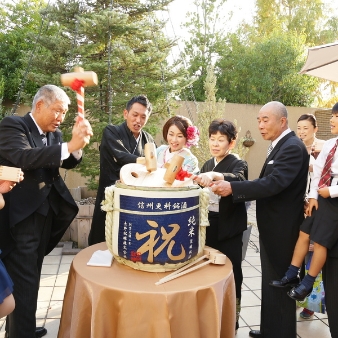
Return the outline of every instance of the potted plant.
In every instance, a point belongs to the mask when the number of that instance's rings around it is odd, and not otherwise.
[[[255,139],[252,138],[251,134],[252,133],[248,130],[245,135],[242,139],[242,142],[245,147],[250,147],[255,143]]]

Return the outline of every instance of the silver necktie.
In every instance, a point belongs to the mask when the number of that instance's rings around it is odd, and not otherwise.
[[[45,134],[41,134],[42,141],[45,147],[46,145],[47,147],[47,138]]]
[[[272,152],[273,148],[272,144],[270,144],[267,150],[267,156],[265,157],[269,157],[270,153]]]

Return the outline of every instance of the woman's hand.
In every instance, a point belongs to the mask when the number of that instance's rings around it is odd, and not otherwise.
[[[213,181],[215,180],[219,180],[224,179],[224,176],[220,173],[214,172],[210,171],[212,172],[203,173],[193,177],[193,180],[197,182],[200,185],[206,187],[213,185]]]

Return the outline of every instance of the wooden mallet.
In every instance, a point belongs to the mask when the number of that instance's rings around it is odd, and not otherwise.
[[[166,172],[164,175],[163,179],[168,183],[171,184],[175,181],[175,178],[177,174],[181,169],[185,158],[177,154],[175,154],[171,160],[170,161],[170,162],[165,164]]]
[[[84,119],[84,87],[93,86],[98,85],[98,78],[96,73],[92,71],[85,71],[80,67],[75,67],[74,72],[70,73],[61,74],[61,82],[63,86],[68,86],[72,88],[76,92],[78,108],[78,116],[82,119]]]
[[[136,163],[140,164],[145,165],[148,172],[152,172],[156,170],[157,170],[157,158],[156,147],[154,143],[150,142],[151,143],[146,143],[144,149],[145,157],[141,157],[137,158]]]
[[[208,265],[208,264],[223,265],[226,263],[226,255],[223,254],[212,248],[207,248],[205,249],[204,250],[204,255],[187,265],[177,270],[156,282],[155,285],[159,285],[170,281],[191,272],[201,268],[202,267]],[[203,263],[193,267],[192,266],[206,258],[209,260],[204,262]]]

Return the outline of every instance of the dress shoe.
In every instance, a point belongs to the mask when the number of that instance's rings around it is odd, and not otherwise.
[[[289,297],[297,301],[304,301],[306,297],[310,295],[312,291],[313,287],[309,290],[307,290],[305,286],[301,284],[299,284],[299,285],[293,288],[287,293]]]
[[[249,332],[249,336],[255,338],[261,338],[263,337],[262,333],[258,330],[252,330]]]
[[[300,282],[300,278],[298,277],[294,277],[296,278],[288,279],[285,275],[282,279],[278,280],[273,280],[268,284],[274,287],[284,288],[285,287],[293,287],[297,286]]]
[[[45,336],[47,333],[47,329],[43,327],[36,327],[35,334],[35,336],[39,338]]]
[[[47,333],[47,329],[46,329],[43,327],[36,327],[35,333],[35,337],[39,338],[45,336]],[[5,334],[5,338],[9,338],[9,335],[7,331]]]

